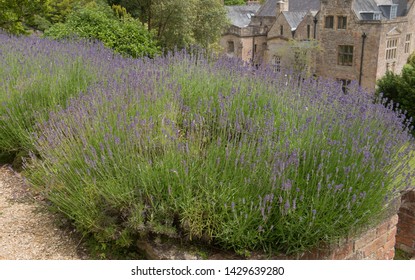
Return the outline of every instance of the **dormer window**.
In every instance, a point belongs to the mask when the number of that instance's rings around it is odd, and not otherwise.
[[[396,5],[391,5],[390,14],[390,19],[393,19],[397,17],[397,11],[398,5],[394,4]]]

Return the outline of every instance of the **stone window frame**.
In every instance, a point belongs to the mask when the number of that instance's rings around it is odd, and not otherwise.
[[[353,66],[354,46],[352,45],[339,45],[338,48],[337,64],[343,66]]]
[[[327,29],[334,29],[334,17],[333,15],[329,15],[325,17],[325,23],[324,27]]]
[[[388,38],[386,43],[385,58],[387,61],[394,60],[398,57],[397,56],[398,50],[397,52],[399,39],[398,37],[391,37],[393,38]]]
[[[235,52],[235,45],[234,41],[230,40],[227,43],[227,53],[231,54]]]
[[[352,81],[348,79],[345,79],[337,78],[337,83],[338,81],[341,85],[343,93],[347,94],[350,85]]]
[[[278,55],[273,55],[272,60],[272,65],[276,72],[280,72],[281,70],[281,63],[282,57]]]
[[[410,52],[411,41],[412,37],[412,33],[408,33],[407,35],[406,33],[405,42],[404,49],[404,53],[407,54]]]
[[[343,30],[347,29],[347,16],[337,16],[337,29]]]

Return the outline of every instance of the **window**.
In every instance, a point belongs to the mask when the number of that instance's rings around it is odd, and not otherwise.
[[[398,5],[391,5],[390,14],[390,19],[393,19],[397,17],[397,9]]]
[[[227,52],[230,53],[234,53],[235,48],[234,47],[234,42],[232,41],[228,41]]]
[[[257,53],[257,44],[254,44],[254,53]]]
[[[351,80],[345,79],[337,79],[337,80],[341,85],[343,93],[347,93],[348,91],[349,85],[351,84]]]
[[[405,45],[404,49],[404,53],[407,54],[410,52],[410,51],[411,35],[412,34],[406,34]]]
[[[334,16],[326,16],[325,21],[325,28],[328,28],[333,29],[334,27]]]
[[[310,39],[311,33],[311,26],[309,25],[307,25],[307,39]]]
[[[394,39],[390,39],[387,41],[386,54],[386,60],[391,60],[396,59],[397,55],[397,52],[398,38],[392,38]]]
[[[338,48],[338,65],[348,66],[352,66],[353,64],[353,51],[354,47],[350,45],[340,45]]]
[[[280,25],[280,35],[283,36],[284,34],[284,29],[283,25]]]
[[[337,28],[340,29],[346,29],[347,25],[347,17],[345,16],[338,16],[337,19],[338,22],[336,23],[338,23]]]
[[[374,13],[373,16],[373,20],[380,20],[381,18],[381,14],[379,13]]]
[[[272,59],[272,63],[273,67],[275,70],[275,71],[280,72],[281,70],[281,57],[279,56],[274,55]]]

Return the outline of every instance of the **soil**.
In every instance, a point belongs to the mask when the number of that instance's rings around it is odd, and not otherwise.
[[[67,221],[57,214],[53,214],[48,210],[46,201],[39,196],[30,191],[27,184],[20,174],[13,171],[11,167],[7,166],[0,166],[0,260],[71,260],[88,259],[86,251],[82,246],[80,236],[69,226]]]

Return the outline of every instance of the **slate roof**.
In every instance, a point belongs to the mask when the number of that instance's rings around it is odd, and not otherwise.
[[[276,8],[276,4],[281,0],[267,0],[261,7],[258,11],[257,14],[257,16],[267,17],[268,16],[276,16],[275,12]]]
[[[289,0],[289,12],[307,11],[311,10],[316,11],[320,10],[320,0]],[[276,4],[281,0],[267,0],[258,11],[257,16],[275,16]]]
[[[394,4],[392,0],[373,0],[375,1],[377,5],[390,5]]]
[[[296,30],[298,26],[307,14],[309,12],[305,11],[284,11],[282,13],[286,19],[290,26],[292,31]]]
[[[397,4],[398,8],[397,15],[401,16],[405,15],[407,7],[407,0],[355,0],[353,3],[353,8],[356,14],[359,18],[360,19],[364,19],[361,14],[363,12],[370,12],[381,13],[382,15],[382,19],[388,18],[389,15],[384,13],[385,11],[379,6],[389,6],[393,4]]]
[[[320,0],[289,0],[289,11],[310,11],[308,10],[319,11],[320,9]]]
[[[260,8],[260,4],[249,4],[251,5],[235,6],[224,6],[227,10],[228,17],[230,20],[231,24],[240,27],[244,27],[248,26],[251,20],[251,16],[257,13],[258,9]]]

